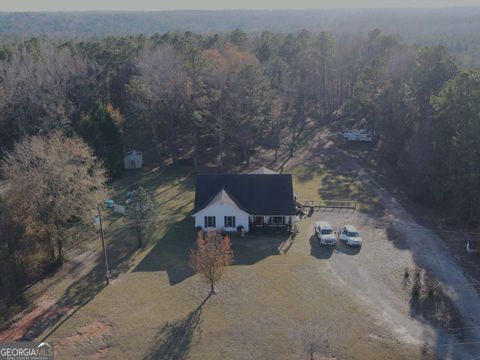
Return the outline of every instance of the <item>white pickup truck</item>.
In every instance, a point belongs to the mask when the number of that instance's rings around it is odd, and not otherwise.
[[[344,132],[343,131],[342,135],[347,141],[352,142],[372,142],[374,137],[373,132],[369,132],[357,130],[348,130]]]
[[[331,226],[328,222],[324,221],[317,221],[314,225],[314,229],[320,241],[321,246],[322,245],[326,245],[333,246],[337,245],[337,242],[335,234],[332,227]]]

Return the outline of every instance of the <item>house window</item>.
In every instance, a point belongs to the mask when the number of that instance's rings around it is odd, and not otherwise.
[[[224,227],[229,228],[235,228],[236,226],[236,220],[235,216],[225,216],[224,219]]]
[[[205,228],[215,228],[216,226],[216,220],[215,216],[205,216],[204,218],[204,222]]]
[[[273,216],[271,219],[271,224],[274,225],[284,225],[285,223],[285,217],[281,216]]]

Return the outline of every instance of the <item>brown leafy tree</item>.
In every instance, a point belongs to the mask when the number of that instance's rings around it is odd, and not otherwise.
[[[209,231],[204,238],[202,230],[198,232],[195,249],[192,250],[190,256],[190,265],[195,271],[203,276],[207,280],[210,285],[211,290],[211,294],[215,294],[215,285],[221,278],[224,272],[225,266],[231,265],[234,260],[230,238],[229,236],[215,231]]]
[[[93,218],[97,203],[106,198],[105,183],[106,179],[104,167],[97,162],[90,148],[81,140],[77,138],[68,138],[59,132],[55,132],[49,136],[34,136],[25,138],[22,142],[16,144],[13,150],[6,155],[1,165],[1,169],[7,183],[6,200],[6,205],[11,214],[13,221],[26,228],[26,232],[42,234],[50,245],[51,259],[59,264],[64,262],[65,232],[72,222],[83,219],[86,223],[90,223]]]

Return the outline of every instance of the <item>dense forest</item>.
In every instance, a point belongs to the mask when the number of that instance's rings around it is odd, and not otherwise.
[[[208,11],[186,10],[142,12],[64,12],[0,13],[0,33],[6,37],[25,38],[36,36],[62,39],[144,34],[149,37],[154,34],[176,31],[209,34],[230,32],[238,28],[243,29],[250,34],[258,36],[264,31],[279,32],[286,34],[307,30],[314,33],[325,31],[332,33],[337,39],[358,35],[367,36],[372,29],[378,28],[387,35],[400,34],[407,43],[424,46],[435,45],[445,45],[467,68],[480,68],[480,9],[476,7],[446,7],[448,8],[346,9],[287,10],[224,10]]]
[[[248,161],[258,148],[274,150],[287,147],[293,152],[308,122],[321,127],[334,123],[374,130],[378,136],[378,146],[385,158],[403,175],[415,196],[423,202],[455,208],[460,221],[476,226],[480,210],[480,72],[466,69],[446,47],[410,45],[398,35],[384,35],[376,29],[366,35],[336,37],[329,32],[263,33],[257,36],[237,30],[225,34],[201,35],[189,32],[131,36],[114,36],[97,39],[50,40],[38,38],[5,41],[0,52],[0,141],[4,182],[10,185],[1,202],[0,270],[2,289],[15,288],[63,260],[65,230],[76,219],[86,214],[69,204],[92,204],[94,199],[84,193],[104,195],[105,174],[94,161],[93,154],[102,161],[111,180],[121,175],[123,151],[134,149],[143,150],[148,161],[163,165],[181,163],[197,169],[202,165],[213,164],[223,167]],[[32,261],[31,253],[39,248],[40,243],[46,257],[41,261]],[[52,156],[40,159],[35,155],[39,150]],[[58,194],[67,187],[63,203]],[[38,192],[37,184],[46,184]]]

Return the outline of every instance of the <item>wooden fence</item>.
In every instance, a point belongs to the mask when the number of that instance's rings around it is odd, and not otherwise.
[[[357,202],[349,200],[323,200],[319,201],[313,200],[300,200],[300,199],[296,201],[303,207],[306,208],[311,208],[320,210],[323,209],[343,209],[356,210],[357,206]]]

